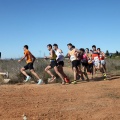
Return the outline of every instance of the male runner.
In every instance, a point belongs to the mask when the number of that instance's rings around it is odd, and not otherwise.
[[[87,71],[91,73],[92,75],[91,79],[92,78],[93,80],[93,66],[92,55],[92,51],[90,50],[89,52],[89,48],[86,48],[86,53],[88,61],[88,66]]]
[[[71,83],[75,84],[77,83],[76,79],[77,81],[77,74],[81,74],[80,73],[82,74],[80,70],[81,70],[80,66],[80,62],[79,55],[80,51],[74,48],[72,44],[70,43],[68,44],[67,45],[69,50],[68,55],[68,56],[70,59],[72,63],[72,66],[74,74],[74,81]]]
[[[64,79],[62,75],[60,73],[57,66],[58,66],[56,59],[57,57],[54,50],[52,49],[52,45],[50,44],[48,44],[47,47],[50,52],[50,56],[45,57],[45,59],[50,59],[50,65],[48,65],[45,69],[45,70],[52,78],[51,77],[51,82],[52,82],[57,78],[51,73],[50,69],[54,68],[54,69],[56,73],[57,75],[58,73],[58,75],[61,79],[62,80],[62,84],[64,84]]]
[[[87,74],[88,60],[87,54],[85,52],[84,48],[82,48],[80,49],[81,57],[82,68],[83,66],[82,70],[83,68],[83,73],[87,79],[87,81],[89,81],[88,74]]]
[[[95,45],[93,45],[92,48],[93,49],[92,58],[94,66],[94,71],[96,75],[96,71],[99,70],[100,70],[100,66],[99,53],[97,50]]]
[[[106,66],[105,55],[104,51],[103,53],[99,47],[97,50],[99,52],[99,56],[101,68],[103,73],[103,76],[106,76]]]
[[[24,48],[24,56],[19,60],[17,61],[20,62],[24,59],[26,59],[27,65],[22,68],[21,67],[21,71],[26,77],[25,83],[26,82],[27,82],[32,78],[24,71],[27,70],[29,69],[32,74],[38,79],[38,85],[42,84],[43,82],[42,78],[41,80],[40,78],[34,70],[33,63],[34,65],[35,59],[36,59],[28,49],[28,45],[25,45]]]
[[[64,66],[64,57],[63,53],[61,49],[59,49],[57,44],[55,44],[54,43],[53,48],[55,51],[57,56],[56,60],[58,64],[58,67],[59,71],[62,75],[64,77],[65,83],[68,83],[66,84],[70,83],[70,81],[67,76],[64,72],[63,68]]]

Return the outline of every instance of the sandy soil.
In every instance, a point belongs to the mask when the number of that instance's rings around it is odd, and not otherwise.
[[[115,77],[114,79],[110,80],[102,81],[80,82],[78,84],[72,85],[51,84],[47,85],[43,85],[39,86],[35,84],[13,85],[1,85],[0,88],[0,120],[21,120],[23,119],[22,115],[26,113],[28,120],[120,120],[120,81],[119,77]]]

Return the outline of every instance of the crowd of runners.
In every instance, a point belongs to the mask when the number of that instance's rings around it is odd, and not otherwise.
[[[105,79],[106,79],[106,64],[104,51],[103,53],[100,48],[96,48],[96,47],[97,46],[93,45],[91,50],[90,51],[87,47],[86,49],[82,48],[80,49],[76,49],[76,47],[70,43],[66,45],[67,46],[69,50],[68,54],[67,54],[70,61],[72,65],[73,74],[74,78],[73,80],[70,80],[68,76],[64,73],[64,58],[63,51],[60,49],[59,48],[57,44],[52,45],[50,44],[47,45],[48,51],[50,52],[49,56],[45,56],[44,59],[50,59],[50,65],[48,65],[45,69],[45,70],[51,77],[52,78],[48,81],[51,82],[55,81],[56,77],[56,76],[49,70],[53,68],[56,74],[61,78],[62,82],[63,85],[72,83],[75,84],[76,84],[78,79],[80,79],[83,81],[90,81],[90,79],[93,79],[96,74],[97,71],[100,71]],[[40,85],[44,83],[44,81],[34,70],[33,64],[34,64],[36,58],[35,57],[29,50],[28,45],[25,45],[24,48],[24,56],[17,62],[21,62],[24,59],[26,59],[27,65],[22,68],[21,67],[21,71],[26,77],[25,83],[31,80],[31,78],[25,71],[29,69],[31,73],[35,76],[38,81],[38,83],[36,84]],[[88,73],[92,74],[91,75],[91,77],[89,76],[88,78]]]

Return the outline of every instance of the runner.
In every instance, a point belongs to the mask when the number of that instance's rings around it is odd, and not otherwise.
[[[50,71],[50,69],[54,68],[54,69],[56,73],[56,75],[57,73],[60,78],[61,78],[63,86],[65,84],[63,76],[61,75],[59,71],[57,66],[58,66],[56,59],[57,57],[54,50],[52,49],[52,45],[50,44],[48,44],[47,47],[50,52],[50,56],[46,57],[45,55],[45,59],[50,59],[50,65],[48,65],[45,69],[46,72],[52,77],[50,82],[53,82],[56,78]]]
[[[88,61],[88,66],[87,71],[90,72],[90,73],[92,76],[91,78],[93,79],[93,67],[92,54],[92,50],[88,51],[90,50],[87,48],[86,49],[86,53]]]
[[[88,61],[87,54],[85,52],[84,48],[81,48],[80,51],[82,57],[81,60],[82,65],[83,69],[82,67],[83,71],[83,73],[87,79],[85,80],[89,81],[88,74],[87,73]]]
[[[105,55],[104,51],[103,53],[99,47],[97,50],[98,51],[100,56],[99,55],[100,60],[101,72],[102,72],[104,77],[106,77],[106,66]]]
[[[82,76],[82,72],[79,70],[81,70],[80,66],[80,62],[79,55],[80,51],[74,48],[72,44],[70,43],[68,44],[67,45],[69,50],[68,55],[68,56],[70,59],[72,63],[72,66],[74,74],[74,81],[71,83],[75,84],[77,83],[76,79],[77,81],[77,74],[81,74]]]
[[[67,76],[64,72],[63,68],[64,66],[64,58],[63,53],[61,49],[59,49],[57,44],[55,44],[54,43],[53,48],[55,51],[57,56],[56,60],[58,64],[58,68],[60,73],[61,73],[64,78],[65,83],[69,84],[70,82],[70,81]]]
[[[92,47],[93,50],[92,57],[94,67],[94,71],[96,75],[97,70],[100,70],[100,66],[99,53],[96,49],[96,46],[94,44]]]
[[[24,48],[24,56],[19,60],[17,61],[20,62],[24,59],[26,59],[27,65],[22,68],[21,67],[21,71],[26,77],[25,83],[26,82],[27,82],[31,80],[31,77],[24,71],[27,70],[29,69],[32,74],[38,79],[38,85],[42,84],[43,82],[42,78],[41,80],[40,78],[34,70],[34,69],[33,65],[36,59],[28,49],[28,45],[25,45]]]

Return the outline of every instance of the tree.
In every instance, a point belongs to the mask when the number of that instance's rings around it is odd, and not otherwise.
[[[106,52],[106,56],[109,56],[110,54],[108,50]]]
[[[116,50],[116,56],[120,55],[119,54],[118,50],[117,52]]]

